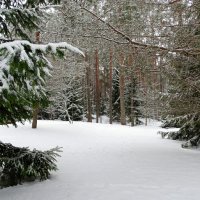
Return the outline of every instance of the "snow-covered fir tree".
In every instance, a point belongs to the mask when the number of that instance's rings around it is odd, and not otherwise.
[[[83,54],[80,50],[72,46],[65,42],[44,44],[36,44],[36,42],[31,40],[31,32],[38,30],[40,21],[47,15],[46,9],[50,8],[50,6],[60,3],[60,0],[48,0],[50,1],[39,0],[35,1],[31,0],[24,1],[20,0],[5,0],[1,1],[0,10],[0,24],[1,28],[0,35],[0,106],[0,124],[6,124],[11,123],[15,125],[17,121],[23,122],[26,119],[30,119],[32,115],[31,111],[33,106],[36,104],[43,104],[47,101],[45,86],[45,78],[50,75],[50,71],[52,66],[46,57],[47,54],[54,55],[61,57],[64,55],[63,49],[68,49],[77,53]]]
[[[83,54],[79,49],[65,42],[43,44],[39,42],[39,38],[32,40],[32,32],[38,32],[40,23],[44,17],[48,17],[48,9],[60,3],[60,0],[29,0],[25,1],[21,0],[4,0],[0,2],[0,87],[0,125],[12,124],[16,126],[16,122],[21,122],[32,117],[32,110],[35,105],[39,105],[42,106],[47,103],[48,99],[45,87],[46,81],[46,77],[50,76],[50,72],[53,67],[47,57],[54,56],[63,57],[65,48],[79,54]],[[43,180],[48,178],[51,170],[56,170],[55,157],[58,156],[59,148],[57,148],[42,152],[35,149],[31,151],[27,148],[20,148],[0,142],[0,185],[3,186],[15,185],[30,177],[34,179],[39,178]]]
[[[163,94],[162,99],[166,108],[163,114],[167,119],[163,125],[164,128],[173,127],[181,128],[180,130],[175,132],[170,132],[162,133],[162,136],[168,138],[176,140],[182,140],[187,141],[181,145],[183,147],[200,146],[200,115],[199,110],[200,106],[199,102],[200,94],[200,90],[199,83],[200,73],[199,69],[200,65],[200,58],[199,53],[195,52],[200,46],[199,42],[200,30],[199,24],[197,24],[200,18],[200,13],[198,8],[200,4],[200,1],[193,1],[190,7],[186,1],[176,5],[176,9],[172,10],[172,12],[175,16],[174,21],[179,25],[177,29],[174,33],[175,40],[174,38],[175,45],[183,48],[183,49],[187,46],[190,51],[189,53],[178,53],[168,56],[168,59],[170,64],[167,68],[165,74],[168,78],[169,81],[168,86],[168,91]],[[195,24],[196,24],[194,28],[189,28]],[[190,16],[190,13],[194,13],[194,14]]]
[[[40,151],[35,149],[31,151],[29,148],[25,147],[16,147],[8,143],[4,143],[0,141],[0,188],[20,184],[25,181],[33,181],[38,178],[41,180],[45,180],[49,178],[51,170],[52,171],[56,171],[57,169],[56,161],[56,157],[59,156],[59,152],[62,150],[58,147],[45,151]]]

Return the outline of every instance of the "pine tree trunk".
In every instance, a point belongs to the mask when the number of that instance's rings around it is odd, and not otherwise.
[[[125,104],[124,88],[124,65],[123,67],[124,61],[124,56],[121,52],[120,57],[120,63],[119,78],[119,82],[120,98],[120,117],[121,125],[126,125],[126,119]]]
[[[97,49],[95,53],[95,58],[96,60],[95,64],[96,74],[95,72],[96,76],[96,123],[100,122],[99,121],[100,113],[100,93],[99,78],[99,60],[98,55],[98,51]]]
[[[131,100],[131,126],[134,126],[135,125],[134,120],[135,120],[134,111],[134,104],[133,103],[134,101],[132,89],[131,87],[131,97],[130,96]],[[134,86],[130,86],[132,87]]]
[[[154,119],[158,120],[158,107],[157,103],[158,103],[156,98],[156,94],[158,90],[158,73],[159,71],[157,67],[156,60],[156,54],[153,58],[152,64],[153,66],[153,96],[154,112]]]
[[[32,124],[32,128],[35,128],[33,129],[37,128],[37,118],[39,110],[39,104],[38,106],[37,104],[33,110],[33,115]]]
[[[129,56],[128,62],[128,66],[130,70],[130,78],[131,84],[130,99],[131,108],[130,111],[130,118],[131,126],[134,126],[135,124],[134,122],[135,118],[134,113],[134,89],[135,85],[134,82],[134,77],[133,62],[133,58],[131,54]]]
[[[148,120],[147,122],[148,116],[148,105],[147,92],[147,87],[145,84],[144,88],[145,86],[144,90],[145,98],[145,126],[149,125],[148,124]]]
[[[92,108],[91,104],[90,91],[90,67],[88,63],[87,64],[88,60],[88,56],[86,55],[85,59],[86,65],[86,80],[87,84],[86,82],[87,86],[86,85],[87,89],[87,116],[88,122],[92,122]]]
[[[113,52],[111,48],[110,51],[110,56],[109,71],[109,122],[111,125],[113,120],[112,111],[113,106],[112,103],[112,72],[113,56]]]

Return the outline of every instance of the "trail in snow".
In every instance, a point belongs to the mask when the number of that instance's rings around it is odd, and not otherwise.
[[[160,135],[155,134],[161,129],[157,125],[145,127],[131,127],[116,125],[111,125],[77,122],[70,124],[65,122],[51,121],[39,121],[39,128],[34,130],[27,124],[16,129],[14,128],[0,127],[0,139],[4,142],[10,142],[14,145],[19,146],[28,146],[44,150],[58,145],[63,147],[62,157],[58,161],[58,165],[59,171],[53,173],[51,179],[43,182],[26,183],[19,186],[11,187],[0,190],[0,200],[64,200],[181,200],[199,200],[200,172],[199,174],[200,158],[199,151],[182,149],[179,142],[175,141],[161,139]]]

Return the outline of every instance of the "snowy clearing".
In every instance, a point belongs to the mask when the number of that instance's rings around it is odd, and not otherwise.
[[[58,165],[59,171],[53,173],[51,179],[43,182],[33,182],[0,190],[0,199],[3,200],[93,200],[177,200],[199,200],[199,188],[200,172],[199,174],[200,158],[199,151],[182,149],[180,146],[180,142],[162,139],[156,132],[162,129],[158,127],[158,123],[147,127],[141,126],[132,128],[127,126],[74,122],[72,125],[67,122],[51,121],[38,121],[39,128],[35,130],[31,129],[30,123],[24,126],[20,125],[17,129],[13,127],[8,128],[0,126],[0,140],[4,142],[9,142],[16,146],[28,146],[31,148],[37,148],[41,150],[45,150],[57,146],[62,146],[63,150],[62,157],[58,159]]]

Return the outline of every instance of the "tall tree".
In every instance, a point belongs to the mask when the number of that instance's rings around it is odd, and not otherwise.
[[[110,49],[110,53],[109,64],[109,121],[111,125],[113,120],[112,112],[113,108],[112,99],[112,94],[113,88],[112,84],[113,80],[113,51],[114,50]]]
[[[124,55],[121,53],[120,52],[119,59],[119,84],[120,100],[120,121],[122,125],[126,125],[126,117],[125,100],[125,64],[124,66],[125,59]]]
[[[99,121],[100,113],[100,88],[99,73],[99,61],[98,50],[96,50],[95,53],[95,78],[96,82],[95,80],[96,90],[95,96],[96,98],[96,123],[100,122]]]

